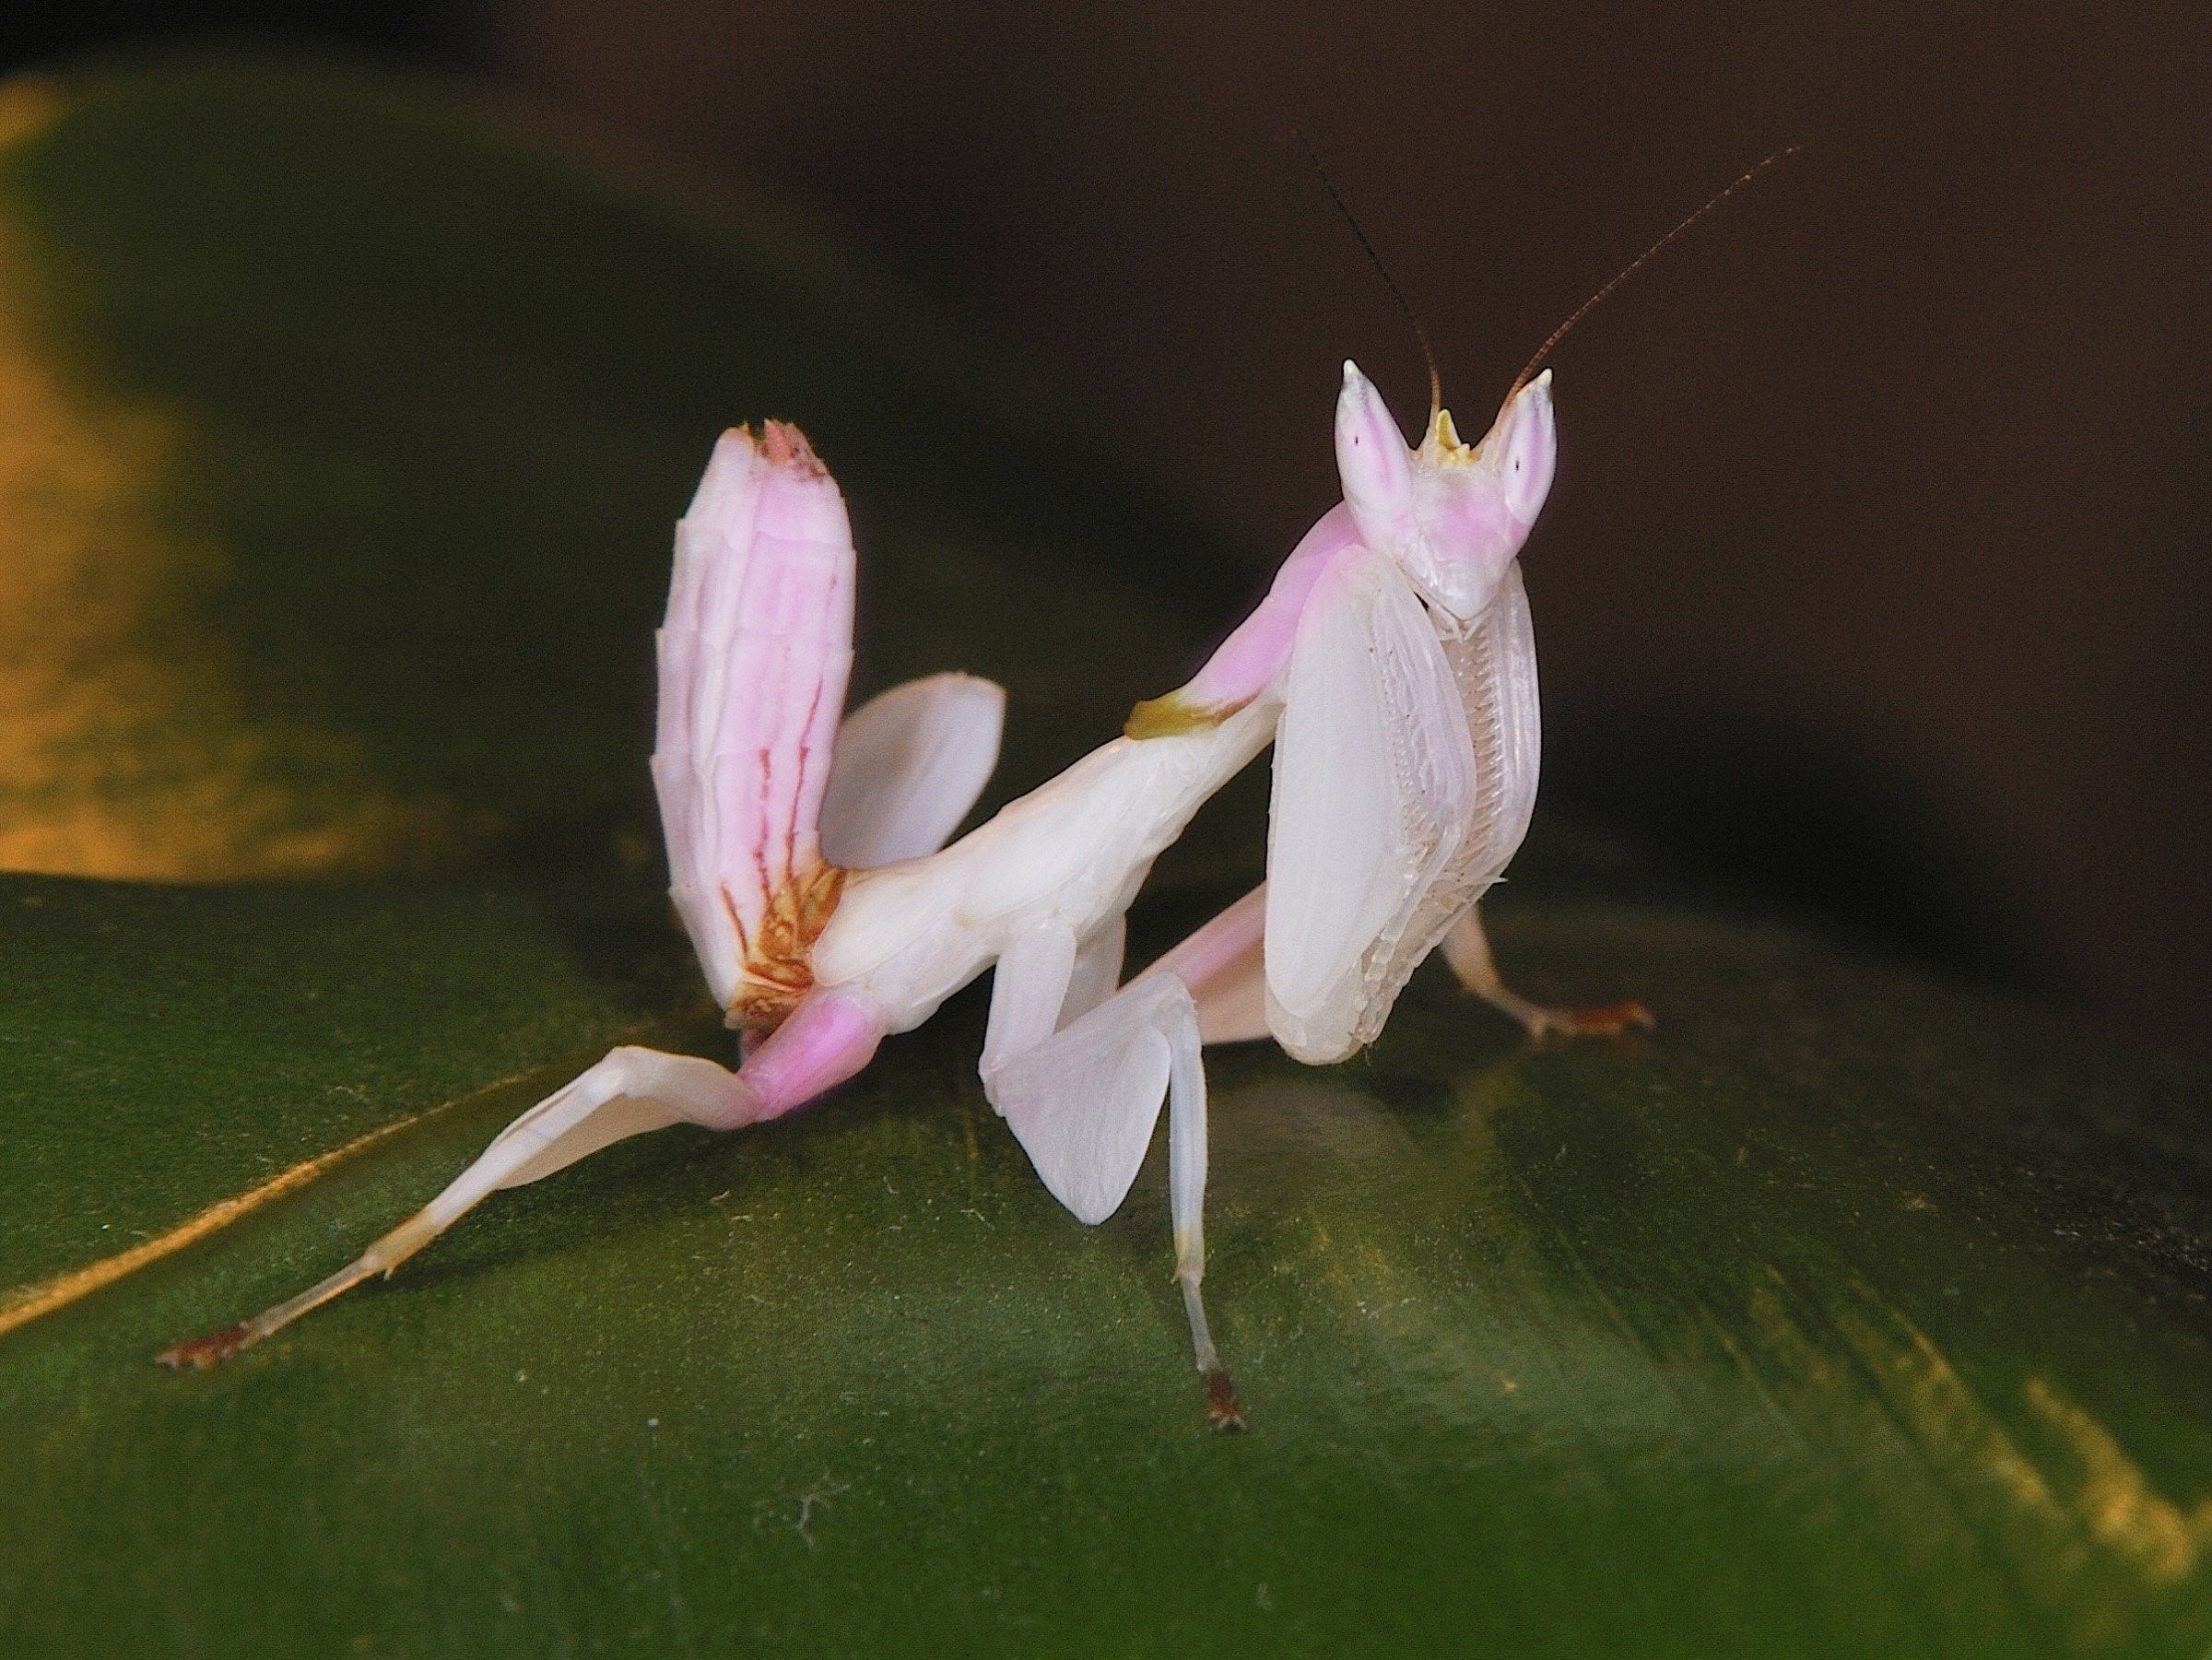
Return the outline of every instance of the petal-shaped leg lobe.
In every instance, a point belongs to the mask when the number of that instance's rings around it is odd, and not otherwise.
[[[1169,1166],[1178,1280],[1183,1296],[1196,1365],[1206,1379],[1208,1411],[1218,1428],[1242,1428],[1243,1410],[1210,1334],[1201,1293],[1205,1258],[1203,1212],[1206,1169],[1206,1109],[1198,1012],[1189,990],[1176,975],[1155,968],[1041,1042],[1003,1054],[985,1068],[986,1089],[1053,1195],[1087,1224],[1102,1221],[1120,1207],[1140,1166],[1165,1096],[1170,1118]],[[1065,980],[1068,952],[1059,944],[1040,943],[1028,964],[1017,964],[1027,984],[1008,993],[1006,1023],[996,1034],[1012,1043],[1018,1009],[1042,1007]]]
[[[840,729],[821,814],[821,838],[825,858],[844,869],[865,869],[926,855],[941,849],[975,805],[996,765],[1004,723],[1005,693],[994,681],[948,672],[904,683],[878,695],[847,716]]]
[[[1119,1207],[1141,1164],[1168,1088],[1171,1056],[1162,1032],[1163,1010],[1178,997],[1188,1006],[1188,992],[1170,976],[1147,976],[1035,1046],[1005,1056],[986,1077],[987,1089],[1052,1194],[1087,1224],[1102,1221]]]
[[[1118,914],[1079,945],[1058,1019],[1065,1025],[1090,1012],[1112,996],[1120,986],[1126,945],[1126,914]]]

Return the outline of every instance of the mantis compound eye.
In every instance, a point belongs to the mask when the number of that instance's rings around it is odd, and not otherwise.
[[[1556,430],[1550,391],[1550,374],[1547,370],[1517,394],[1502,412],[1483,449],[1486,457],[1494,457],[1500,491],[1507,512],[1525,535],[1540,512],[1551,486],[1556,466]]]
[[[1344,364],[1344,383],[1336,406],[1335,446],[1342,488],[1363,546],[1394,553],[1406,545],[1413,532],[1414,484],[1413,456],[1379,392],[1349,359]]]

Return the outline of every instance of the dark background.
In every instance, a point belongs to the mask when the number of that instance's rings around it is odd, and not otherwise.
[[[1092,420],[1097,441],[1248,548],[1255,583],[1333,498],[1329,417],[1340,359],[1355,355],[1413,421],[1424,390],[1413,338],[1310,171],[1295,131],[1312,134],[1430,330],[1464,429],[1479,430],[1522,359],[1591,288],[1724,182],[1783,143],[1806,149],[1596,312],[1556,359],[1564,462],[1527,561],[1546,670],[1546,806],[1852,924],[1952,970],[2058,995],[2151,1042],[2212,1053],[2206,881],[2207,377],[2212,28],[2196,6],[1803,5],[1759,6],[1281,5],[1263,12],[1165,5],[837,4],[558,0],[306,7],[266,2],[190,9],[93,5],[0,25],[0,67],[194,39],[304,44],[486,77],[625,164],[782,197],[1002,347],[1036,363]]]

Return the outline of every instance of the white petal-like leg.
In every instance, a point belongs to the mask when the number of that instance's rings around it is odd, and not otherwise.
[[[868,1012],[832,995],[811,997],[735,1073],[706,1059],[622,1046],[510,1123],[469,1166],[423,1208],[373,1243],[355,1262],[296,1296],[231,1327],[178,1344],[157,1358],[172,1366],[207,1367],[257,1342],[369,1278],[389,1274],[448,1229],[490,1193],[538,1181],[620,1139],[685,1121],[724,1131],[775,1117],[854,1075],[873,1054],[882,1029]]]
[[[1079,946],[1060,1014],[1061,1024],[1068,1023],[1090,1012],[1112,995],[1119,987],[1125,956],[1126,915],[1119,913]]]
[[[355,1262],[306,1290],[230,1328],[178,1345],[159,1357],[168,1364],[206,1366],[241,1350],[371,1277],[390,1274],[492,1192],[533,1182],[618,1140],[688,1119],[720,1127],[747,1121],[755,1102],[738,1076],[709,1061],[625,1045],[511,1122],[462,1173],[417,1214],[372,1243]]]
[[[1075,932],[1060,925],[1036,926],[1012,938],[995,966],[984,1047],[979,1068],[988,1094],[997,1106],[993,1082],[1009,1057],[1035,1049],[1053,1036],[1066,1001],[1079,952]]]
[[[847,716],[839,731],[821,817],[823,854],[832,863],[849,869],[870,868],[937,852],[971,809],[996,764],[1004,722],[1005,692],[994,682],[964,674],[945,673],[904,683],[881,693]]]
[[[1175,1277],[1182,1290],[1192,1336],[1195,1365],[1206,1381],[1208,1414],[1218,1430],[1241,1430],[1245,1425],[1243,1407],[1210,1335],[1201,1292],[1205,1268],[1204,1207],[1208,1155],[1207,1108],[1199,1015],[1188,991],[1171,974],[1161,974],[1157,981],[1180,992],[1162,998],[1160,1031],[1169,1048],[1169,1151],[1171,1219],[1176,1256]]]
[[[1533,1037],[1556,1032],[1572,1035],[1617,1036],[1632,1026],[1651,1029],[1656,1022],[1641,1003],[1632,1002],[1570,1008],[1548,1008],[1525,1000],[1505,985],[1500,974],[1477,907],[1470,907],[1453,925],[1442,942],[1443,954],[1464,989],[1483,998],[1524,1027]]]
[[[1120,1207],[1140,1166],[1165,1097],[1170,1108],[1171,1192],[1177,1255],[1177,1276],[1190,1320],[1195,1362],[1206,1380],[1209,1411],[1219,1428],[1241,1427],[1241,1408],[1208,1332],[1200,1290],[1204,1269],[1203,1202],[1206,1175],[1206,1099],[1197,1011],[1187,987],[1173,973],[1149,971],[1063,1029],[1025,1048],[1011,1045],[1037,1030],[1038,1011],[1054,1005],[1053,972],[1057,962],[1072,962],[1072,952],[1039,942],[1018,969],[1022,983],[1008,983],[1004,1024],[994,987],[993,1037],[1005,1044],[987,1064],[985,1087],[1053,1195],[1087,1224],[1102,1221]]]
[[[1262,885],[1204,924],[1156,962],[1150,971],[1172,972],[1189,987],[1196,1005],[1201,1033],[1206,1044],[1251,1041],[1271,1036],[1266,1009],[1263,938],[1267,889]]]

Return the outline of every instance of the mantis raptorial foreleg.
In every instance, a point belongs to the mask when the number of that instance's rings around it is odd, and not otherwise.
[[[1601,1006],[1557,1008],[1536,1005],[1512,992],[1501,980],[1477,908],[1471,906],[1453,924],[1442,942],[1442,952],[1464,989],[1479,996],[1524,1026],[1533,1037],[1555,1032],[1571,1035],[1617,1036],[1632,1027],[1652,1028],[1656,1022],[1642,1004],[1631,1001]]]

